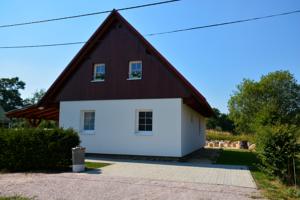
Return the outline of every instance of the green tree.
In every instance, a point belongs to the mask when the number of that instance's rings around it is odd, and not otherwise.
[[[229,117],[233,120],[238,132],[254,133],[258,127],[269,125],[286,124],[300,126],[300,86],[297,81],[291,73],[287,71],[276,71],[263,76],[258,82],[247,79],[237,86],[237,90],[231,97],[228,104],[229,110]]]
[[[294,177],[294,169],[293,162],[300,150],[296,140],[299,135],[300,119],[300,86],[292,74],[287,71],[276,71],[261,77],[259,81],[245,79],[242,83],[238,85],[237,90],[229,101],[229,105],[230,117],[234,122],[238,131],[250,133],[255,133],[257,148],[257,152],[261,161],[262,166],[265,171],[280,178],[287,183],[293,183]]]
[[[237,90],[230,99],[228,104],[229,110],[229,117],[233,120],[236,127],[239,131],[251,133],[255,132],[256,127],[260,126],[280,124],[300,125],[300,86],[292,74],[287,71],[277,71],[261,77],[260,81],[256,82],[252,80],[245,79],[241,84],[237,86]]]
[[[233,121],[229,119],[228,115],[224,113],[221,113],[217,108],[213,108],[214,114],[215,115],[211,117],[207,120],[207,124],[206,124],[208,129],[215,129],[221,131],[227,131],[234,132],[234,126]]]
[[[4,110],[7,111],[14,109],[15,109],[19,106],[23,106],[23,102],[19,90],[23,90],[25,88],[25,84],[22,80],[21,82],[18,77],[15,77],[11,78],[1,78],[0,81],[0,103]]]
[[[251,80],[245,79],[242,83],[237,86],[237,90],[230,99],[228,104],[229,110],[229,116],[233,121],[238,131],[250,133],[254,133],[256,128],[261,126],[281,124],[300,125],[300,86],[292,74],[287,71],[277,71],[261,77],[261,78],[258,82]]]
[[[45,90],[43,89],[39,89],[41,90],[37,90],[32,94],[34,95],[30,98],[26,98],[24,101],[24,105],[32,105],[38,103],[40,99],[44,96],[45,92]]]

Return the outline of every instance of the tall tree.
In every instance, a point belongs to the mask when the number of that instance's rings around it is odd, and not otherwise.
[[[233,121],[229,119],[228,115],[224,113],[221,113],[217,108],[213,108],[214,114],[214,116],[210,117],[207,121],[207,128],[210,129],[214,129],[222,131],[227,131],[234,132],[234,125]]]
[[[237,86],[237,90],[231,97],[228,103],[229,111],[229,117],[233,120],[237,130],[241,132],[254,133],[257,127],[266,125],[285,124],[293,124],[299,126],[300,124],[300,86],[292,74],[288,71],[276,71],[263,76],[257,82],[252,80],[246,79],[240,84]]]
[[[24,101],[24,105],[30,105],[38,103],[39,100],[44,96],[45,92],[45,90],[43,89],[39,89],[41,90],[37,90],[32,94],[34,95],[30,98],[26,98]]]
[[[14,78],[1,78],[0,81],[0,103],[4,110],[7,111],[11,110],[23,105],[23,102],[19,90],[23,90],[25,87],[25,83],[22,81],[17,77],[12,77]]]

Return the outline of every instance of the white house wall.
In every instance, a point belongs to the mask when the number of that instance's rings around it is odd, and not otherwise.
[[[182,143],[181,147],[182,151],[182,156],[186,155],[192,152],[205,146],[205,128],[206,130],[205,122],[205,118],[201,115],[192,109],[188,106],[184,104],[182,104],[182,108],[181,112],[182,118],[181,120],[182,124],[181,129],[182,139]]]
[[[179,97],[173,99],[145,99],[123,100],[108,100],[86,101],[68,101],[60,102],[60,114],[59,121],[60,127],[67,128],[72,128],[80,133],[81,145],[87,148],[86,151],[89,153],[116,154],[138,155],[161,156],[169,156],[180,157],[182,154],[181,147],[185,147],[184,151],[188,151],[191,147],[187,147],[187,142],[192,142],[193,148],[201,144],[194,141],[190,141],[191,137],[181,137],[181,124],[187,126],[186,122],[181,122],[181,113],[182,101]],[[153,130],[152,135],[148,136],[140,135],[136,133],[136,111],[140,109],[148,109],[153,111]],[[92,134],[83,134],[81,130],[81,112],[87,110],[95,110],[95,132]],[[183,135],[191,134],[195,134],[186,127],[182,130],[189,130]],[[182,138],[185,140],[183,145],[181,141]],[[186,108],[183,109],[186,113]],[[197,135],[196,137],[201,137]]]

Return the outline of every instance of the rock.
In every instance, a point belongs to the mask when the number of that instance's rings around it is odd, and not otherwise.
[[[219,147],[219,142],[215,142],[214,145],[214,147]]]
[[[251,144],[248,149],[251,151],[255,151],[256,147],[256,145],[255,144]]]

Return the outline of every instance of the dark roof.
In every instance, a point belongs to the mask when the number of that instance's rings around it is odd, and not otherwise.
[[[6,116],[12,118],[19,118],[36,119],[40,119],[53,120],[58,121],[59,113],[59,108],[55,106],[43,107],[39,107],[39,106],[35,104],[36,105],[32,105],[24,107],[20,109],[18,109],[12,110],[6,113]]]
[[[199,112],[203,115],[207,117],[211,116],[213,113],[212,109],[206,100],[203,96],[198,90],[194,88],[192,84],[184,78],[184,76],[177,71],[175,67],[154,48],[135,28],[131,25],[114,9],[109,16],[105,20],[76,55],[51,86],[43,97],[39,102],[34,108],[30,108],[30,110],[37,112],[39,111],[35,110],[39,107],[53,107],[53,105],[57,105],[58,102],[55,102],[55,96],[59,93],[61,89],[68,79],[77,68],[78,65],[85,57],[97,44],[100,39],[108,30],[111,24],[116,20],[121,21],[138,39],[142,44],[146,46],[148,50],[160,60],[160,62],[172,72],[192,94],[192,98],[184,99],[184,102]],[[14,111],[10,112],[10,116],[13,116]]]

